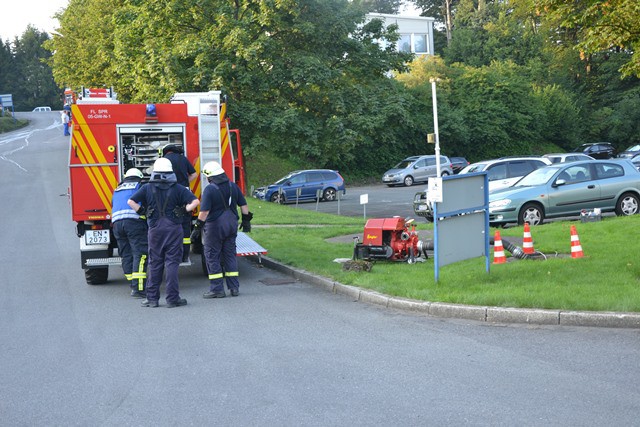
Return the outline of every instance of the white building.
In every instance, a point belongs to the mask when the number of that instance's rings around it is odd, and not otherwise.
[[[398,32],[401,36],[397,43],[397,47],[398,51],[409,52],[419,55],[434,55],[433,28],[434,18],[373,13],[366,14],[367,20],[374,19],[382,19],[387,27],[392,24],[398,25]]]

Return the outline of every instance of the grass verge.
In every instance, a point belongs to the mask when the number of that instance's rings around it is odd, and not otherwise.
[[[12,131],[24,127],[28,125],[29,121],[24,119],[15,119],[8,114],[5,116],[0,116],[0,133]]]
[[[389,295],[421,300],[477,305],[572,310],[640,312],[640,263],[637,256],[640,246],[632,231],[640,227],[640,216],[613,218],[604,218],[601,222],[587,223],[562,221],[531,228],[535,249],[545,254],[548,260],[510,260],[505,264],[491,265],[489,274],[485,269],[485,258],[481,257],[453,264],[440,268],[439,281],[435,283],[433,259],[414,264],[377,261],[371,272],[346,272],[334,259],[352,257],[353,243],[330,243],[327,239],[338,236],[362,236],[364,223],[363,219],[326,214],[249,199],[249,206],[255,214],[251,236],[268,250],[268,256],[285,264],[327,277],[342,283],[378,291]],[[584,257],[575,259],[570,257],[570,225],[576,225]],[[522,239],[522,226],[501,230],[501,236]],[[430,229],[433,225],[420,222],[417,229]]]

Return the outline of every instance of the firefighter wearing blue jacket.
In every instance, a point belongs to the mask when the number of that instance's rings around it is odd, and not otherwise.
[[[122,267],[126,278],[130,285],[132,298],[142,298],[146,296],[145,291],[148,249],[147,233],[148,229],[145,217],[138,214],[128,205],[127,201],[142,185],[143,172],[135,168],[131,168],[125,174],[123,180],[115,190],[112,199],[112,229],[118,245],[118,252],[122,260]]]
[[[199,205],[199,201],[195,195],[185,187],[177,184],[176,177],[173,172],[171,162],[165,158],[160,158],[155,161],[150,181],[131,196],[127,204],[139,214],[146,214],[149,227],[148,237],[149,249],[149,262],[146,294],[147,298],[141,303],[143,307],[159,307],[160,287],[165,274],[166,284],[166,301],[169,308],[182,306],[187,304],[187,300],[179,297],[178,271],[182,258],[182,243],[183,239],[182,224],[185,215],[189,215]]]
[[[238,226],[238,215],[237,208],[240,207],[242,215],[241,230],[248,233],[251,228],[250,222],[253,216],[249,211],[246,200],[238,186],[229,180],[220,164],[212,161],[205,164],[202,170],[209,183],[205,188],[202,195],[202,206],[193,232],[191,236],[192,241],[200,239],[203,231],[204,252],[210,284],[209,291],[203,294],[203,298],[225,298],[224,281],[225,277],[231,296],[239,296],[239,286],[236,247],[236,241]]]

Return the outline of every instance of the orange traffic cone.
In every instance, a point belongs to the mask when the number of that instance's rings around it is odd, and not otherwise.
[[[496,230],[494,240],[494,260],[493,264],[499,264],[506,263],[506,259],[504,250],[499,230]]]
[[[523,245],[522,248],[524,253],[527,254],[534,254],[535,252],[529,225],[526,221],[524,227]]]
[[[579,239],[575,225],[571,225],[571,254],[572,258],[579,258],[583,257],[583,252]]]

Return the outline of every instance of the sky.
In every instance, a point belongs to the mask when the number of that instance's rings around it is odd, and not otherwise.
[[[50,33],[58,26],[58,22],[51,17],[60,10],[67,7],[69,0],[19,0],[11,7],[2,6],[2,12],[0,15],[0,38],[4,41],[12,41],[16,37],[20,37],[26,29],[29,24],[32,24],[36,29]],[[416,15],[419,14],[410,9],[406,10],[402,14]]]
[[[26,29],[30,23],[38,30],[51,33],[58,26],[58,22],[51,17],[61,9],[65,8],[68,4],[69,0],[19,0],[13,2],[13,6],[3,5],[0,15],[0,37],[3,42],[12,41],[16,36],[20,37]]]

